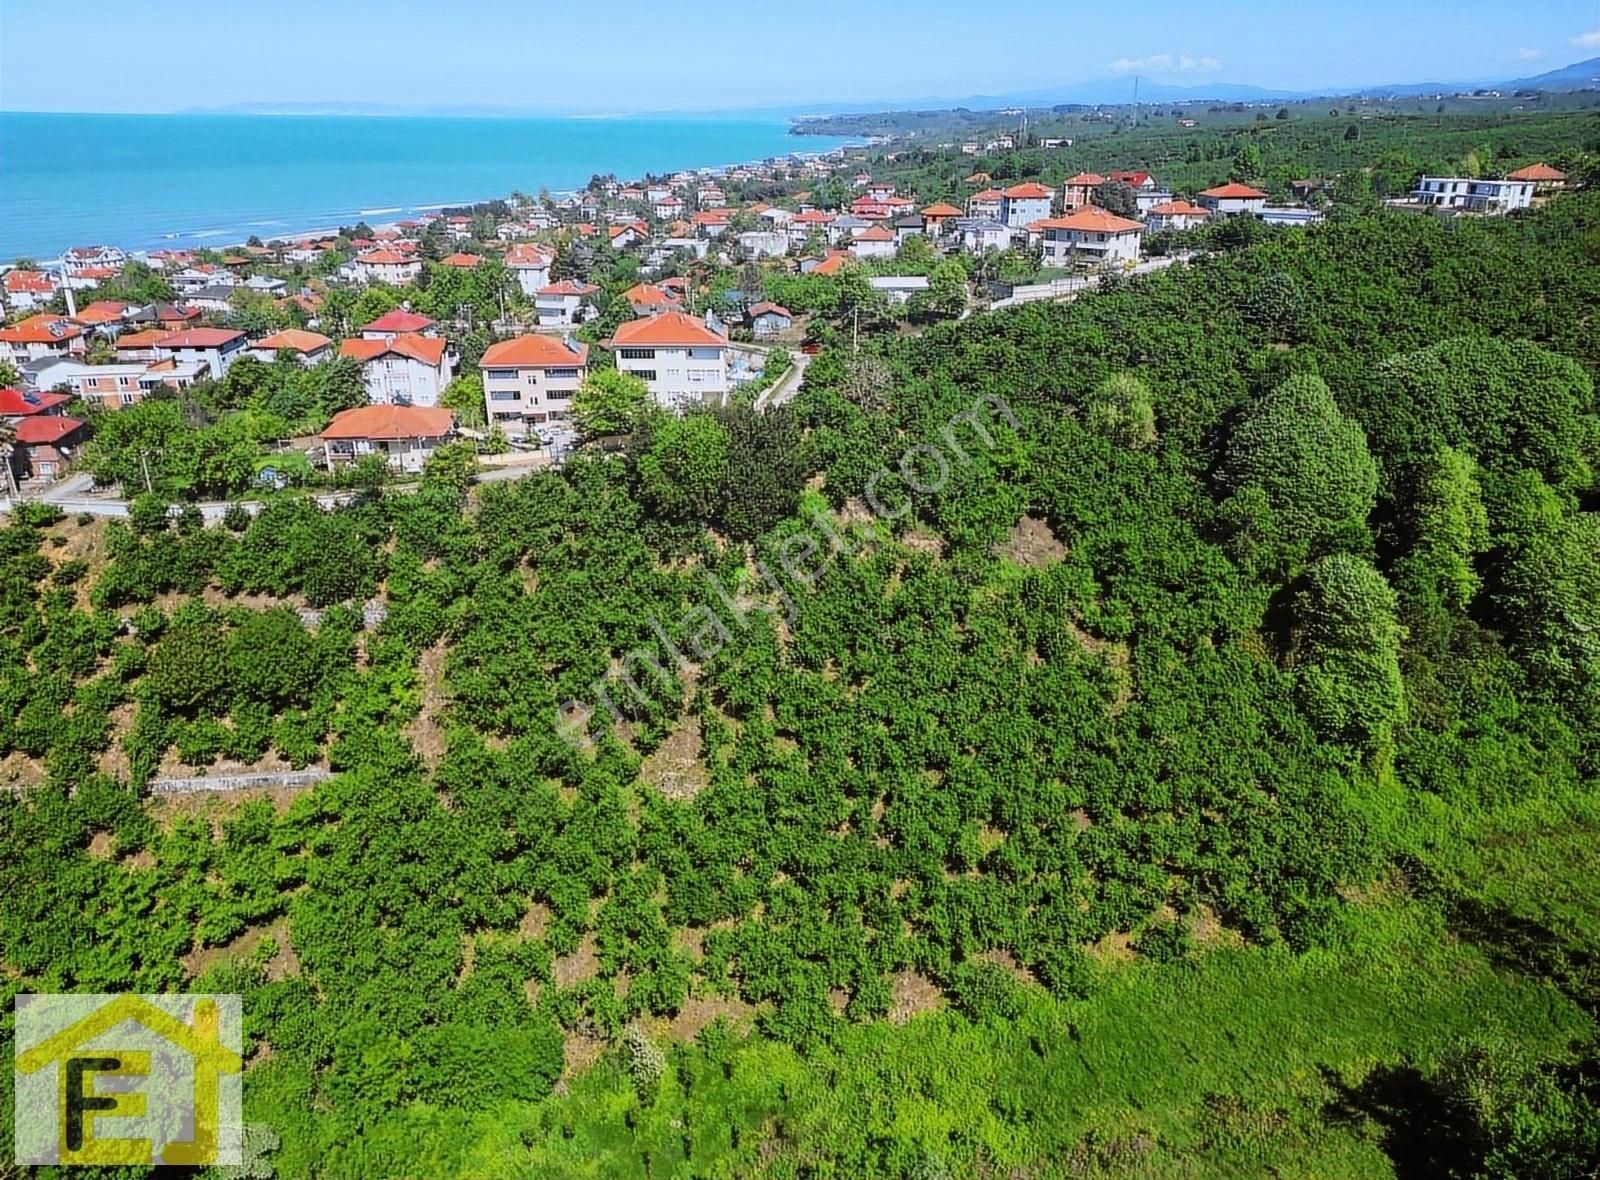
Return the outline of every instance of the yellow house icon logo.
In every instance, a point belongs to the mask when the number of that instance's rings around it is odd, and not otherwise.
[[[239,995],[129,995],[20,995],[17,999],[14,1124],[18,1164],[148,1165],[206,1165],[240,1163],[242,1131],[242,1033]]]

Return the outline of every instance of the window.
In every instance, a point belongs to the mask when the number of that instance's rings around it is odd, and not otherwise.
[[[654,370],[632,370],[630,374],[647,382],[653,382],[657,380],[657,372]]]
[[[554,368],[546,370],[546,375],[549,380],[576,379],[579,377],[579,369],[575,368]]]
[[[491,391],[489,396],[491,401],[499,402],[520,400],[520,395],[514,391]]]
[[[650,360],[655,358],[655,350],[651,348],[630,348],[624,347],[619,350],[619,355],[624,359],[637,359]]]
[[[513,369],[488,369],[485,374],[488,379],[495,380],[515,380],[517,377],[517,370]]]

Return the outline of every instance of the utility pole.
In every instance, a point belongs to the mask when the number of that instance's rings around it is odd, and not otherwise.
[[[1139,75],[1136,74],[1134,78],[1133,101],[1133,126],[1136,128],[1138,124],[1138,103]]]
[[[153,491],[152,485],[146,460],[146,451],[141,448],[139,452],[139,456],[142,473],[147,493]]]
[[[852,310],[852,319],[853,323],[852,332],[852,353],[859,353],[859,314],[860,308],[858,303]]]

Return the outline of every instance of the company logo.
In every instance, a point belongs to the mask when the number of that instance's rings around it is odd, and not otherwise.
[[[240,1164],[242,1152],[242,1027],[239,995],[23,995],[17,996],[14,1119],[16,1163],[123,1166]]]

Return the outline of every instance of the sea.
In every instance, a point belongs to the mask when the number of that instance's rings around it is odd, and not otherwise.
[[[466,118],[286,115],[115,115],[0,112],[0,259],[53,260],[73,245],[110,244],[132,251],[205,247],[290,236],[365,221],[374,225],[511,194],[581,189],[594,174],[614,174],[623,179],[682,169],[731,165],[799,152],[822,152],[849,141],[789,134],[788,123],[770,120],[654,118]]]

